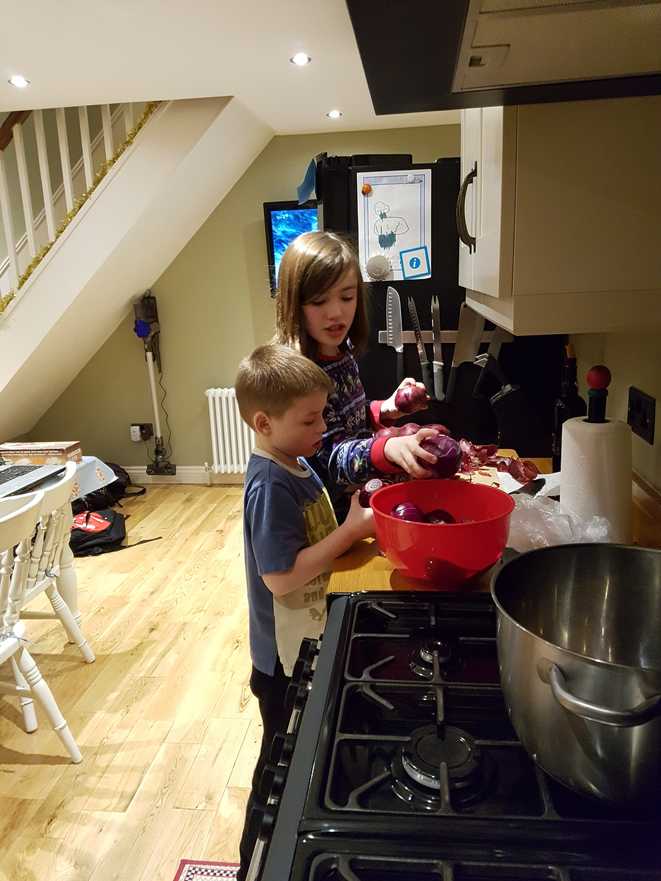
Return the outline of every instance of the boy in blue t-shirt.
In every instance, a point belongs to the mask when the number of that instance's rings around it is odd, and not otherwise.
[[[290,348],[276,344],[261,346],[241,362],[235,385],[241,416],[256,433],[256,446],[248,465],[244,490],[244,537],[250,625],[250,648],[253,667],[249,686],[259,702],[263,731],[261,749],[253,777],[241,847],[240,881],[245,877],[259,830],[264,802],[258,786],[275,732],[286,730],[285,693],[303,637],[318,638],[325,624],[327,589],[332,562],[358,540],[374,535],[372,511],[360,507],[355,493],[347,519],[338,527],[329,497],[316,473],[301,459],[318,451],[326,427],[323,416],[328,394],[333,391],[333,383],[319,366]]]

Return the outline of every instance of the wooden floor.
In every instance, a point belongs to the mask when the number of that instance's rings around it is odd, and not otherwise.
[[[104,556],[76,561],[84,630],[98,657],[93,665],[85,665],[74,647],[66,644],[59,623],[29,621],[33,653],[83,751],[82,765],[70,764],[57,737],[40,715],[40,730],[30,736],[23,731],[16,699],[0,696],[0,880],[13,881],[171,881],[182,857],[236,861],[245,803],[261,736],[258,709],[248,687],[247,609],[243,571],[241,525],[241,487],[150,487],[146,496],[125,503],[129,542],[161,535],[162,540]]]

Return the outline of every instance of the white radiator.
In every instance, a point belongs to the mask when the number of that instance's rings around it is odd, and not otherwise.
[[[217,474],[232,474],[245,473],[250,455],[255,445],[255,434],[241,419],[234,388],[210,388],[205,393],[208,399],[213,458],[213,472]]]

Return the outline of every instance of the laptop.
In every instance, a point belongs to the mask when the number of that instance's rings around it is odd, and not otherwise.
[[[0,496],[6,496],[29,491],[48,479],[64,471],[66,466],[62,464],[44,465],[10,465],[0,465]]]

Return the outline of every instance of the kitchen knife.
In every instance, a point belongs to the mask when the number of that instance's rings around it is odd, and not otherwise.
[[[494,393],[493,389],[489,392],[488,387],[489,376],[493,376],[498,383],[500,389],[508,384],[499,362],[500,351],[503,343],[512,342],[512,334],[497,326],[493,332],[492,339],[486,353],[478,355],[474,363],[482,369],[474,386],[473,397],[488,396]]]
[[[457,335],[446,395],[448,403],[454,398],[456,390],[458,372],[462,364],[467,363],[472,365],[477,355],[485,322],[485,319],[469,307],[466,303],[462,303],[459,316]],[[473,387],[476,382],[473,378]]]
[[[445,396],[443,386],[443,360],[441,338],[441,330],[440,307],[438,296],[432,297],[432,305],[431,309],[432,319],[433,347],[433,369],[434,395],[437,401],[443,401]]]
[[[408,297],[408,308],[415,335],[419,361],[422,374],[422,379],[428,394],[433,398],[434,392],[434,383],[432,366],[427,357],[425,346],[422,340],[422,335],[419,320],[415,303],[412,297]]]
[[[386,328],[387,340],[386,344],[394,348],[396,355],[396,384],[398,385],[403,381],[404,373],[401,304],[398,291],[390,286],[387,288],[386,309]]]

